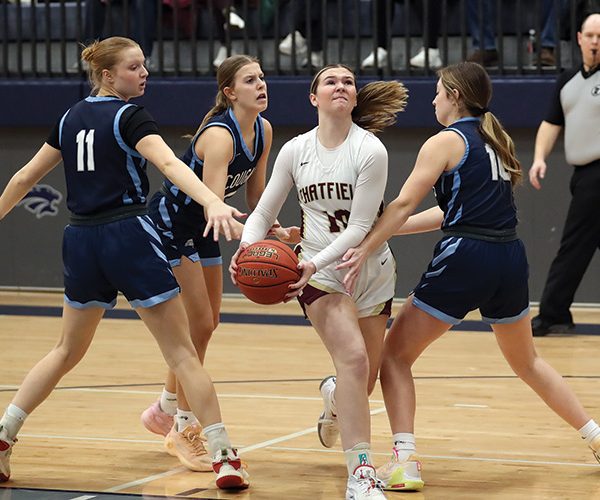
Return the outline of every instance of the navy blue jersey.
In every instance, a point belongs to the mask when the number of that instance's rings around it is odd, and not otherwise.
[[[70,211],[77,215],[92,215],[125,207],[145,204],[149,186],[146,170],[146,160],[135,150],[126,144],[121,135],[119,123],[124,111],[133,106],[115,97],[94,97],[90,96],[76,104],[65,113],[60,122],[59,129],[59,142],[64,164],[68,196],[67,205]]]
[[[436,182],[434,188],[437,201],[444,214],[442,229],[448,229],[462,227],[495,230],[514,230],[517,224],[517,218],[509,172],[504,168],[498,155],[484,141],[478,130],[480,123],[479,118],[462,118],[445,129],[443,133],[449,130],[459,134],[465,142],[466,150],[459,164],[449,171],[444,172]]]
[[[264,149],[264,135],[262,119],[259,114],[254,125],[255,136],[254,143],[254,153],[252,154],[243,140],[239,124],[232,110],[228,109],[224,112],[211,118],[193,139],[185,154],[181,158],[200,179],[202,179],[204,163],[196,154],[195,147],[198,138],[207,128],[217,126],[228,129],[233,139],[233,157],[228,166],[227,179],[225,189],[225,198],[232,196],[239,188],[243,186],[254,172]],[[203,208],[166,178],[163,185],[163,191],[167,194],[169,201],[185,209],[186,214],[194,217],[195,222],[204,222],[204,215]]]

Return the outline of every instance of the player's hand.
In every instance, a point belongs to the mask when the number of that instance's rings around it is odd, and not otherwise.
[[[310,261],[300,261],[297,267],[301,272],[302,274],[299,280],[295,283],[289,285],[289,292],[285,295],[284,299],[284,303],[288,302],[294,298],[301,294],[302,290],[306,285],[312,276],[316,271],[316,266]]]
[[[205,211],[207,223],[203,235],[205,238],[209,233],[212,227],[213,231],[213,237],[214,241],[218,241],[220,232],[224,235],[227,241],[231,241],[235,236],[239,230],[240,223],[234,217],[242,218],[247,215],[239,211],[235,208],[228,205],[218,199],[205,206]]]
[[[239,247],[232,257],[230,263],[229,267],[229,271],[232,283],[237,287],[237,270],[238,272],[237,260],[239,256],[249,245],[247,242],[241,242]]]
[[[362,267],[368,256],[365,250],[360,246],[358,247],[349,249],[342,258],[343,262],[337,265],[335,269],[340,270],[347,269],[347,273],[344,277],[343,284],[347,293],[352,294],[353,292]]]
[[[231,235],[232,235],[232,239],[236,240],[240,240],[241,239],[244,227],[244,224],[236,220],[232,221],[234,222],[230,226],[232,230]]]
[[[535,189],[540,190],[542,186],[541,185],[540,180],[544,179],[546,172],[547,166],[545,160],[536,160],[532,165],[529,171],[529,180],[531,184]]]
[[[277,224],[276,224],[269,230],[268,235],[276,237],[280,241],[289,244],[295,244],[300,243],[301,239],[300,234],[300,227],[294,226],[284,228]]]

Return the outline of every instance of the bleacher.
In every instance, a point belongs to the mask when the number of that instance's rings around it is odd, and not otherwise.
[[[0,125],[39,125],[52,123],[57,112],[88,93],[89,88],[79,58],[83,38],[85,1],[81,0],[0,0],[0,101],[3,111],[0,117]],[[158,20],[151,67],[152,80],[144,99],[151,101],[159,122],[169,125],[187,124],[190,117],[189,96],[210,102],[214,93],[214,69],[212,62],[218,45],[211,22],[213,1],[191,2],[184,8],[172,8],[178,1],[146,0],[159,3]],[[513,102],[517,91],[524,108],[505,119],[517,126],[532,126],[539,121],[539,103],[548,94],[557,72],[577,62],[578,48],[574,42],[582,0],[570,0],[569,12],[557,17],[556,27],[563,40],[557,45],[557,66],[543,67],[536,55],[535,47],[539,45],[541,0],[506,0],[496,2],[498,10],[497,37],[501,57],[498,65],[487,69],[497,81],[495,104],[505,113],[502,99]],[[388,1],[388,11],[396,14],[388,20],[392,35],[389,57],[383,66],[361,71],[360,62],[374,47],[373,32],[375,23],[371,0],[321,0],[325,39],[324,62],[343,62],[355,68],[360,81],[382,78],[398,78],[406,81],[413,95],[430,96],[435,70],[411,68],[408,61],[421,46],[425,26],[414,14],[416,0]],[[246,21],[244,30],[228,30],[226,44],[229,52],[257,55],[267,76],[273,102],[285,102],[294,109],[269,110],[274,123],[302,124],[312,117],[310,107],[293,96],[305,94],[314,68],[302,67],[299,58],[279,54],[278,43],[294,28],[291,13],[294,0],[277,0],[262,5],[272,5],[273,15],[266,23],[262,7],[246,0],[236,3],[237,12]],[[440,49],[444,63],[454,63],[465,59],[472,49],[466,22],[466,0],[430,0],[430,8],[442,8]],[[104,36],[112,34],[127,35],[131,33],[130,0],[111,0]],[[433,126],[428,98],[419,99],[421,106],[410,106],[408,119],[402,121],[409,126]],[[562,0],[554,0],[557,8]]]

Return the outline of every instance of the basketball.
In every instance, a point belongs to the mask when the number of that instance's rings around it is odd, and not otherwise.
[[[237,260],[237,274],[236,279],[238,287],[245,296],[252,301],[259,304],[276,304],[282,302],[285,295],[289,292],[288,285],[297,282],[302,274],[297,270],[298,260],[292,249],[284,243],[274,240],[263,240],[250,245],[240,254]]]

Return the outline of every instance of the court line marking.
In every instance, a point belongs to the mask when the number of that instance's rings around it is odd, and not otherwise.
[[[288,396],[265,394],[251,394],[247,393],[243,394],[229,393],[225,393],[217,392],[219,398],[245,399],[249,398],[256,399],[289,400],[304,401],[322,401],[322,397]],[[134,394],[145,394],[157,395],[156,391],[121,390],[119,389],[97,389],[78,388],[74,389],[63,389],[67,391],[73,391],[99,393]],[[383,404],[383,400],[378,400],[370,399],[371,403]]]
[[[458,403],[453,404],[454,407],[463,408],[482,408],[487,409],[485,408],[490,408],[488,405],[474,404]]]
[[[522,464],[537,465],[569,466],[574,467],[598,467],[598,464],[516,459],[481,457],[469,457],[438,455],[427,455],[421,454],[421,458],[448,460]],[[299,437],[316,432],[316,425],[305,429],[276,438],[240,448],[239,453],[242,454],[264,448],[286,451],[299,451],[329,453],[343,453],[339,450],[331,450],[277,446],[273,445]],[[132,487],[138,486],[188,470],[181,466],[165,472],[149,476],[125,483],[103,490],[104,493],[116,493]],[[22,434],[22,437],[32,437],[52,439],[65,439],[99,441],[118,441],[148,443],[159,443],[159,440],[133,440],[113,438],[99,438],[67,436],[53,436],[30,434]],[[385,412],[385,407],[369,411],[372,416],[380,414]],[[96,497],[92,496],[72,498],[72,500],[88,500]],[[388,453],[373,453],[373,455],[382,456],[388,456]]]
[[[308,428],[289,434],[241,448],[238,450],[240,455],[258,449],[271,447],[271,445],[275,444],[308,434],[316,432],[316,427],[314,425]],[[169,471],[162,474],[151,476],[113,487],[103,492],[118,492],[133,486],[138,486],[155,480],[156,479],[175,474],[177,472]],[[376,415],[385,412],[385,408],[380,408],[370,411],[371,415]],[[188,470],[181,467],[177,469]]]
[[[20,438],[28,437],[26,438],[33,438],[65,440],[84,441],[116,442],[134,443],[151,444],[159,444],[164,441],[159,439],[153,440],[134,439],[116,438],[94,437],[59,435],[36,434],[24,433],[19,433]]]
[[[156,394],[160,392],[160,388],[164,385],[164,382],[151,382],[153,383],[133,384],[116,384],[93,386],[88,385],[82,386],[67,387],[57,386],[54,390],[58,391],[81,390],[93,391],[94,390],[99,392],[112,390],[118,393],[119,389],[108,389],[114,387],[152,387],[156,386],[159,389],[152,391],[136,391],[123,389],[120,391],[132,391],[129,393],[150,394]],[[429,381],[434,380],[438,381],[471,380],[518,380],[517,375],[422,375],[413,377],[415,381]],[[239,380],[214,380],[213,383],[217,386],[229,384],[256,384],[279,383],[283,382],[290,383],[319,382],[320,378],[309,379],[296,378],[292,379],[261,379]],[[600,375],[584,375],[561,374],[562,378],[569,379],[595,380],[600,379]],[[5,392],[18,390],[19,385],[4,385],[0,384],[0,391]]]
[[[97,495],[83,495],[85,496],[81,496],[75,497],[69,500],[90,500],[97,497]]]
[[[285,396],[276,395],[248,394],[222,393],[218,392],[218,397],[243,398],[250,397],[260,399],[276,399],[310,401],[321,401],[323,397]],[[74,389],[63,389],[69,391],[91,392],[96,393],[111,393],[134,394],[147,394],[158,395],[157,391],[142,391],[136,390],[114,389],[103,389],[81,388]]]
[[[510,463],[530,465],[545,465],[564,466],[587,467],[600,467],[598,463],[569,462],[551,461],[501,458],[479,457],[447,456],[445,455],[427,455],[418,453],[419,458],[447,460],[470,461],[501,463]],[[341,454],[344,451],[338,450],[333,450],[306,448],[281,447],[272,446],[268,448],[272,450],[303,452],[324,452]],[[371,452],[372,455],[389,457],[390,453]]]
[[[181,472],[188,471],[187,467],[182,466],[172,469],[163,473],[156,474],[151,476],[119,485],[103,490],[103,493],[115,493],[132,487],[141,485],[149,482],[176,474]]]

